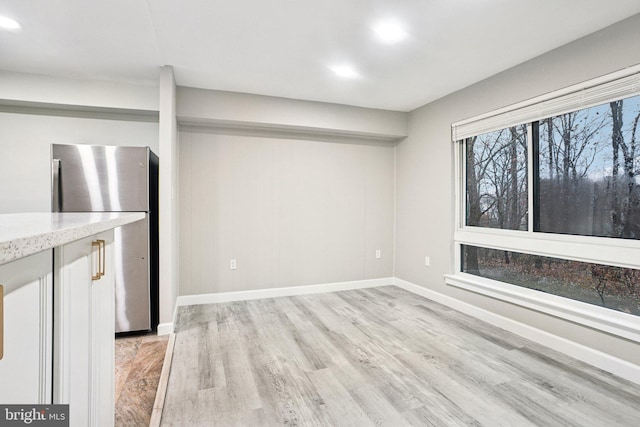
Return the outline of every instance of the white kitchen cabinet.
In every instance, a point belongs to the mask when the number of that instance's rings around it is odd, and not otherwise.
[[[69,403],[70,426],[112,426],[114,421],[113,381],[114,363],[114,286],[112,245],[113,241],[113,229],[105,232],[54,248],[55,295],[54,318],[54,374],[53,403]]]
[[[113,229],[145,218],[144,213],[80,213],[28,213],[0,214],[0,284],[2,288],[2,349],[3,357],[0,361],[0,403],[33,404],[69,404],[71,426],[114,426],[114,314]]]
[[[0,284],[2,288],[2,330],[0,334],[2,341],[2,357],[0,361],[0,404],[51,404],[52,366],[52,251],[48,250],[0,266]]]

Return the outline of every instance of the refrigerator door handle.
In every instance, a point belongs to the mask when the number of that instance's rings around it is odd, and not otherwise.
[[[52,175],[51,177],[52,181],[52,204],[51,208],[52,212],[61,212],[60,187],[60,173],[61,159],[53,159],[51,167],[52,167],[51,171]]]

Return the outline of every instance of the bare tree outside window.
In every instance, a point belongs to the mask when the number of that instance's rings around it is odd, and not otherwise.
[[[488,133],[471,138],[466,141],[466,174],[467,178],[466,193],[467,204],[465,225],[504,229],[527,230],[527,194],[528,190],[527,175],[527,129],[525,125],[521,125]]]
[[[472,246],[462,245],[463,261],[462,271],[474,275],[500,281],[527,288],[635,315],[640,315],[640,270],[609,266],[513,252],[507,252],[511,261],[506,264],[504,255],[505,251]],[[476,265],[471,267],[468,262],[470,252],[475,253]]]
[[[640,239],[640,148],[638,122],[640,118],[640,95],[546,119],[539,122],[539,139],[535,141],[539,154],[539,169],[536,182],[539,198],[534,208],[538,213],[539,223],[534,226],[535,231],[570,234]]]

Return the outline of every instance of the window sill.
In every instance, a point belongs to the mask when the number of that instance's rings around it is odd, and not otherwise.
[[[640,317],[620,312],[538,291],[532,290],[501,282],[464,273],[445,275],[445,284],[524,307],[625,338],[640,343]]]

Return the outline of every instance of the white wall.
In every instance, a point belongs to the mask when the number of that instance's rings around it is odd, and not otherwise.
[[[293,130],[301,132],[342,135],[349,135],[379,139],[397,139],[406,136],[407,128],[407,113],[401,112],[291,99],[259,95],[179,87],[177,93],[177,116],[180,123],[206,123],[244,128],[272,130],[277,129]]]
[[[158,87],[138,85],[129,83],[94,80],[84,80],[5,71],[0,70],[0,104],[14,102],[25,103],[38,103],[65,106],[135,110],[158,111]]]
[[[392,276],[393,250],[393,215],[394,147],[393,143],[340,142],[218,133],[214,130],[190,128],[180,131],[180,294],[185,295],[339,282]],[[237,259],[237,270],[229,270],[230,259]],[[375,259],[376,248],[381,250],[382,259]]]
[[[546,331],[640,365],[640,352],[637,344],[529,310],[445,285],[443,274],[453,272],[452,243],[453,212],[451,123],[518,102],[636,64],[640,63],[640,14],[572,43],[413,111],[409,120],[409,137],[397,146],[396,204],[396,276],[408,281]],[[431,257],[431,267],[425,267],[424,259],[427,255]]]
[[[44,115],[38,114],[21,114],[0,112],[0,159],[2,163],[0,170],[0,213],[21,212],[49,212],[51,206],[50,197],[50,143],[72,144],[117,145],[150,146],[154,152],[158,153],[158,124],[151,122],[132,122],[128,121]]]

